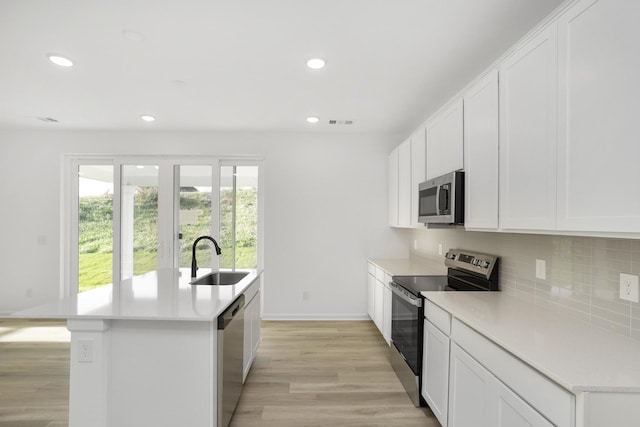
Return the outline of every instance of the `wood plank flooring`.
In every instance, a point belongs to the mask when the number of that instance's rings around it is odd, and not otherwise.
[[[64,321],[33,320],[4,320],[0,321],[0,427],[68,427],[69,365],[69,334]]]
[[[270,322],[262,322],[263,339],[230,427],[312,427],[341,426],[358,427],[407,426],[440,427],[428,409],[413,406],[390,366],[387,345],[371,321],[326,322]],[[4,320],[0,321],[0,427],[60,427],[68,425],[69,344],[65,322],[36,320]]]
[[[407,426],[440,427],[430,409],[414,407],[392,369],[389,361],[388,346],[371,321],[321,322],[301,321],[303,322],[287,322],[262,322],[262,333],[263,339],[253,366],[248,377],[237,409],[230,427],[314,427],[337,426],[364,427],[391,426],[398,427]]]

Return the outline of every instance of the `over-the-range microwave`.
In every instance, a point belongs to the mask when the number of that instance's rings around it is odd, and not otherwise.
[[[420,223],[431,224],[440,224],[463,225],[464,221],[464,171],[456,171],[424,182],[419,185],[419,208],[418,219]]]

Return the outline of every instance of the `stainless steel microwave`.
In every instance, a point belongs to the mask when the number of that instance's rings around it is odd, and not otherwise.
[[[464,171],[456,171],[424,182],[419,185],[419,206],[418,219],[420,223],[426,223],[460,225],[464,223]]]

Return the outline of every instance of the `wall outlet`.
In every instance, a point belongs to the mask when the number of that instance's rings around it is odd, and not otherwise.
[[[639,302],[639,285],[638,276],[624,273],[620,273],[620,280],[619,278],[620,288],[619,294],[620,299],[637,303]]]
[[[414,239],[413,244],[413,249],[416,250],[418,249],[418,243],[417,239]]]
[[[306,291],[303,291],[302,295],[302,299],[306,301],[307,300],[309,300],[310,294],[310,292],[305,290]]]
[[[546,261],[544,260],[536,259],[536,278],[539,279],[546,280]]]
[[[93,362],[93,340],[78,340],[78,362]]]
[[[438,246],[438,253],[439,255],[443,255],[443,247],[442,243],[439,243]]]

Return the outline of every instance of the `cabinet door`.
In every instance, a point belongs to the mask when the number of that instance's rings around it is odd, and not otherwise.
[[[426,179],[428,180],[463,168],[463,102],[460,100],[450,106],[435,114],[433,118],[428,121],[426,127]]]
[[[497,402],[497,407],[494,413],[496,420],[492,425],[499,427],[552,427],[553,425],[528,404],[502,383],[498,379],[494,377],[493,382]]]
[[[383,320],[384,322],[384,286],[382,282],[378,280],[375,281],[374,312],[374,322],[378,328],[381,333],[383,333],[384,327]]]
[[[387,177],[388,187],[388,220],[389,226],[394,227],[398,226],[398,153],[399,149],[397,146],[390,154],[388,158],[388,173]]]
[[[367,312],[370,318],[375,321],[375,276],[371,274],[368,274],[367,291]]]
[[[390,344],[391,338],[391,320],[392,296],[392,292],[388,282],[383,285],[384,286],[383,297],[383,336],[388,344]]]
[[[638,51],[640,2],[624,0],[584,0],[577,3],[559,19],[559,87],[558,212],[558,229],[612,232],[640,232],[640,199],[638,195],[640,146],[637,115],[640,110],[640,86],[637,79],[640,74],[640,56],[632,53]]]
[[[494,427],[491,401],[489,394],[492,389],[490,373],[456,344],[451,344],[449,389],[449,427]]]
[[[499,70],[500,132],[500,229],[555,230],[556,202],[557,60],[557,49],[556,24],[554,23],[520,48],[502,63]]]
[[[464,141],[465,197],[465,228],[497,229],[498,225],[499,153],[499,119],[498,96],[498,75],[497,70],[491,72],[464,95]]]
[[[426,161],[426,131],[424,127],[421,127],[411,135],[411,141],[411,220],[411,224],[413,228],[423,227],[423,224],[418,222],[419,202],[418,194],[419,188],[419,184],[425,181]]]
[[[400,143],[398,154],[398,227],[409,227],[412,225],[411,220],[411,191],[412,187],[411,182],[411,143],[410,139],[408,139],[401,144]]]
[[[449,365],[450,341],[449,337],[428,321],[424,320],[424,327],[423,370],[422,395],[432,411],[442,426],[447,426],[448,414],[449,382]]]
[[[256,304],[256,296],[245,306],[244,331],[243,356],[243,381],[245,380],[251,366],[253,359],[253,321]]]

